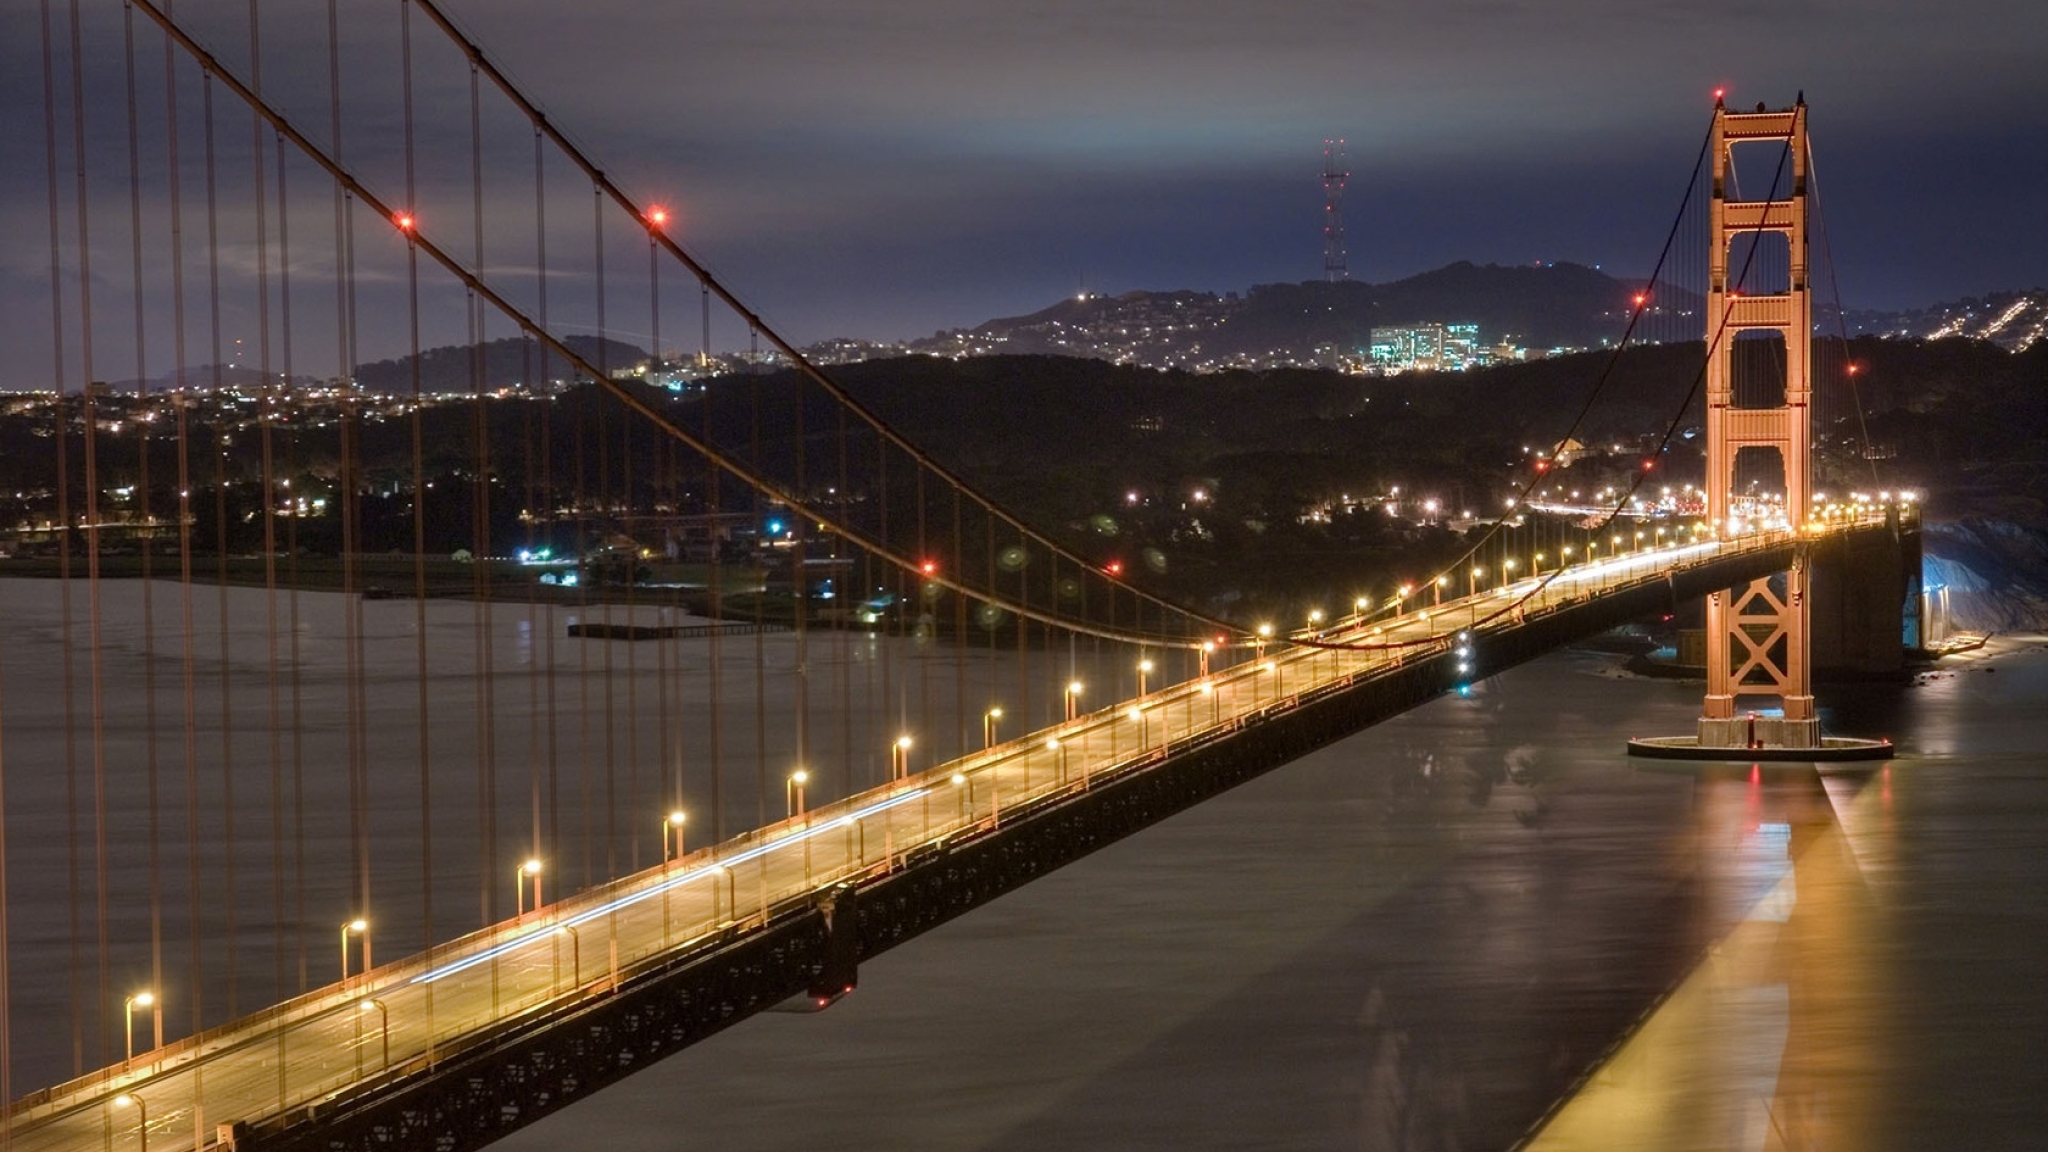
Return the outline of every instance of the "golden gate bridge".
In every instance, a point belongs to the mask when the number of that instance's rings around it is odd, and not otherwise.
[[[1455,562],[1296,620],[1232,620],[1147,590],[1145,576],[1029,525],[865,407],[761,318],[678,241],[682,210],[635,197],[432,0],[402,0],[395,20],[319,3],[248,8],[42,1],[36,24],[52,338],[22,490],[0,697],[1,1148],[473,1148],[794,994],[825,1004],[854,988],[860,962],[1085,853],[1321,745],[1580,637],[1710,597],[1710,693],[1693,747],[1717,755],[1883,753],[1818,735],[1807,663],[1811,574],[1917,549],[1910,507],[1815,498],[1809,446],[1857,418],[1844,339],[1814,336],[1807,221],[1817,212],[1804,108],[1714,111],[1664,247],[1615,344],[1705,339],[1696,375],[1674,382],[1670,423],[1598,520],[1531,517],[1542,463]],[[1701,402],[1709,414],[1708,512],[1644,534],[1616,527]],[[638,338],[665,362],[663,333],[747,350],[738,369],[668,392],[613,358]],[[432,341],[464,348],[456,393],[428,378]],[[362,386],[364,364],[398,349],[404,384],[391,393]],[[1763,149],[1777,169],[1743,196],[1736,145]],[[1565,443],[1598,411],[1613,359],[1555,437]],[[1897,629],[1897,596],[1876,596],[1853,626]],[[1762,738],[1734,699],[1777,698]],[[509,339],[522,387],[508,393],[491,364]],[[1731,504],[1761,477],[1778,504]],[[1696,283],[1699,308],[1658,307]]]

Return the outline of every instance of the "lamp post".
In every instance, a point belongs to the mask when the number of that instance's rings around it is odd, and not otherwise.
[[[963,773],[956,772],[950,778],[952,783],[959,789],[962,800],[960,815],[963,820],[972,817],[972,790],[970,778]]]
[[[1139,739],[1137,743],[1138,750],[1142,753],[1146,748],[1148,742],[1147,737],[1147,715],[1144,709],[1138,706],[1134,706],[1129,709],[1127,714],[1129,718],[1137,723],[1139,727]]]
[[[124,1035],[126,1042],[126,1059],[132,1061],[134,1056],[133,1033],[133,1012],[136,1007],[151,1008],[155,1003],[155,997],[152,991],[144,990],[127,997],[124,1002]]]
[[[788,808],[788,815],[793,818],[802,814],[804,810],[805,786],[809,779],[807,771],[799,768],[786,779],[786,800]]]
[[[580,934],[575,926],[566,924],[556,927],[555,936],[567,935],[572,941],[572,987],[580,987]],[[557,970],[557,982],[559,979],[559,952],[556,956]],[[714,904],[717,892],[715,882],[712,886]],[[720,865],[716,871],[726,871]],[[714,907],[713,919],[716,920],[716,911]]]
[[[662,822],[664,861],[678,859],[684,855],[684,828],[687,817],[683,811],[676,810],[669,813]]]
[[[1140,660],[1137,666],[1137,696],[1142,697],[1146,695],[1147,681],[1148,674],[1152,671],[1154,666],[1152,660],[1146,658]]]
[[[1064,720],[1071,722],[1077,717],[1077,700],[1084,687],[1080,681],[1076,680],[1068,683],[1063,692]]]
[[[1201,646],[1199,652],[1199,675],[1205,679],[1210,673],[1210,659],[1216,648],[1215,641],[1205,641]]]
[[[363,940],[362,952],[363,960],[361,971],[367,973],[371,967],[371,947],[370,926],[367,920],[359,917],[344,923],[340,929],[340,944],[341,978],[345,985],[349,976],[349,938],[353,935],[360,935]]]
[[[991,707],[984,715],[984,749],[992,748],[996,740],[997,723],[1003,715],[1003,710],[999,707]]]
[[[374,998],[364,998],[359,1004],[359,1013],[366,1013],[375,1009],[380,1015],[379,1029],[382,1053],[381,1070],[388,1071],[390,1067],[389,1009],[382,1000]]]
[[[1060,783],[1064,784],[1066,780],[1066,756],[1063,750],[1061,742],[1055,737],[1048,737],[1044,746],[1048,752],[1056,753],[1058,761],[1056,778]]]
[[[1503,571],[1501,588],[1503,592],[1509,587],[1512,573],[1516,566],[1516,561],[1511,558],[1503,561]]]
[[[532,858],[521,864],[515,871],[515,916],[524,916],[526,909],[524,902],[527,880],[531,878],[533,895],[533,908],[536,912],[543,905],[542,892],[542,882],[543,862],[536,858]]]
[[[1448,575],[1438,575],[1434,581],[1434,594],[1433,607],[1440,607],[1444,588],[1448,585]]]
[[[900,736],[892,745],[892,780],[904,780],[909,774],[909,751],[913,743],[912,737],[906,734]]]
[[[147,1152],[147,1129],[148,1121],[146,1104],[142,1097],[133,1093],[123,1093],[113,1098],[112,1103],[118,1107],[134,1106],[138,1112],[138,1145],[142,1152]]]

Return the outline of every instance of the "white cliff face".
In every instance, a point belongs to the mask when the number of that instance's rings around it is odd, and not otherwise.
[[[2029,631],[2048,628],[2048,531],[2007,520],[1972,518],[1954,522],[1927,522],[1924,529],[1923,579],[1928,588],[1947,585],[1952,625],[1961,630],[1994,632]]]

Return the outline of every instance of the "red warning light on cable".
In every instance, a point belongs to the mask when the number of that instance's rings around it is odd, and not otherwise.
[[[1645,472],[1651,471],[1655,465],[1654,459],[1644,459],[1641,469]]]
[[[937,568],[935,561],[927,560],[920,564],[920,572],[927,577],[935,575]]]
[[[410,232],[414,230],[416,221],[411,213],[399,212],[394,215],[393,220],[395,225],[402,231]]]
[[[1112,560],[1105,565],[1104,571],[1111,576],[1120,576],[1123,570],[1123,566],[1121,560]]]
[[[667,210],[659,206],[654,206],[648,211],[647,218],[650,224],[659,227],[665,224],[668,218]]]
[[[1636,293],[1633,298],[1633,303],[1636,308],[1641,309],[1647,303],[1648,297],[1647,293]]]

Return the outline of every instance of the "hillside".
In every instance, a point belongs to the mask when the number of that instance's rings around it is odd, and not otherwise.
[[[1353,281],[1258,285],[1242,296],[1183,291],[1078,296],[1026,316],[996,319],[912,343],[911,350],[946,356],[991,354],[1087,356],[1119,363],[1207,371],[1233,367],[1308,366],[1366,350],[1373,327],[1430,322],[1476,323],[1485,342],[1509,341],[1535,349],[1598,347],[1620,333],[1635,285],[1578,264],[1507,266],[1461,263],[1384,285]],[[1668,307],[1690,308],[1695,299],[1668,286],[1659,296]]]

